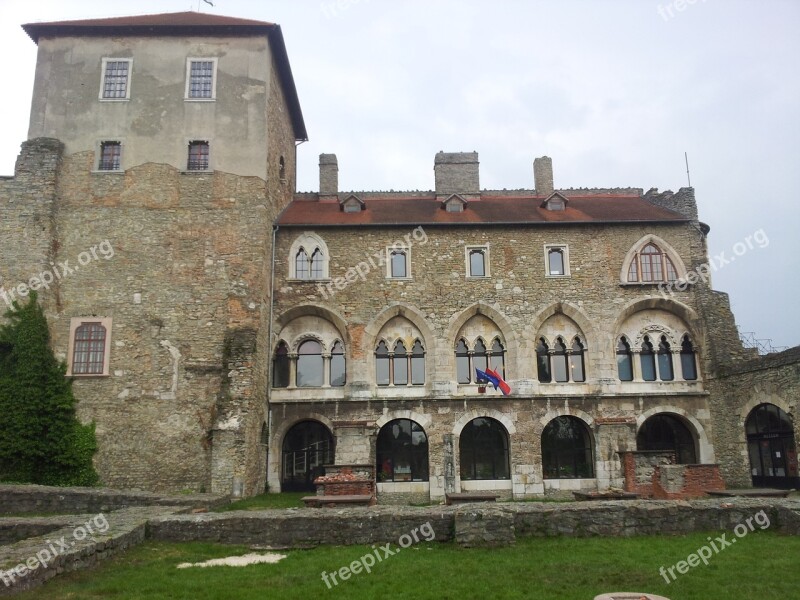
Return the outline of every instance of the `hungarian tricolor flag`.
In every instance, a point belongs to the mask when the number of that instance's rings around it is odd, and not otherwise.
[[[478,382],[483,381],[491,383],[496,391],[499,388],[504,395],[508,395],[511,393],[511,389],[507,382],[502,377],[499,373],[491,369],[487,368],[486,371],[476,369],[477,378]]]

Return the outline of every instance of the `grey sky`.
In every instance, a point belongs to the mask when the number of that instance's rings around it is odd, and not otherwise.
[[[784,346],[800,344],[800,320],[788,310],[800,295],[800,201],[793,197],[800,188],[800,35],[800,3],[790,0],[740,2],[728,0],[539,1],[525,0],[215,0],[215,8],[199,2],[204,12],[276,22],[282,26],[311,141],[299,146],[298,190],[311,191],[318,188],[317,161],[321,151],[338,154],[342,190],[432,189],[434,155],[438,150],[480,152],[482,188],[532,188],[532,158],[546,154],[553,157],[556,187],[653,187],[676,190],[687,183],[683,153],[687,151],[701,219],[710,225],[710,254],[734,260],[714,272],[714,288],[728,293],[740,328]],[[0,43],[6,58],[5,93],[0,95],[4,134],[0,143],[0,173],[11,174],[20,142],[26,138],[36,47],[18,26],[24,22],[106,17],[197,9],[198,0],[115,2],[89,0],[24,2],[0,0]],[[747,237],[762,229],[770,243],[735,254]]]

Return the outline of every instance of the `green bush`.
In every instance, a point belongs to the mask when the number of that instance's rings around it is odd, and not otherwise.
[[[83,425],[76,419],[71,379],[66,378],[66,365],[57,361],[50,346],[50,336],[45,316],[36,299],[36,293],[32,292],[29,301],[23,306],[16,302],[5,315],[9,321],[0,328],[0,480],[22,483],[67,486],[73,485],[88,486],[97,484],[98,477],[91,462],[97,448],[94,423]]]

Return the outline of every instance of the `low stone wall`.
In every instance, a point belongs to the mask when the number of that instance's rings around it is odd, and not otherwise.
[[[147,522],[152,518],[187,508],[153,507],[124,509],[108,514],[103,513],[73,516],[69,525],[0,548],[0,596],[14,594],[38,586],[59,574],[85,568],[112,557],[145,540]],[[10,524],[18,519],[6,519]]]
[[[30,485],[0,485],[0,515],[45,514],[49,513],[64,514],[98,513],[139,506],[180,506],[209,509],[228,504],[230,500],[228,496],[208,494],[173,496],[165,496],[141,491],[123,491],[106,488],[71,488]]]
[[[445,542],[453,539],[466,546],[509,544],[518,536],[625,536],[690,533],[697,531],[732,530],[735,526],[763,509],[769,518],[770,528],[797,534],[800,527],[800,501],[788,499],[749,498],[727,498],[689,501],[601,501],[566,503],[508,503],[429,507],[393,507],[349,508],[337,510],[311,509],[306,510],[238,511],[214,514],[184,515],[155,518],[150,522],[149,531],[153,539],[172,542],[199,541],[269,546],[276,548],[304,547],[325,544],[335,545],[366,544],[397,541],[401,536],[428,522],[433,529],[436,541]]]
[[[47,517],[32,517],[22,518],[0,519],[0,546],[5,545],[21,540],[32,537],[40,536],[64,527],[70,524],[74,518],[70,516]]]

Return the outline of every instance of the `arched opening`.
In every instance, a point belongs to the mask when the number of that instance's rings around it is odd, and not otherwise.
[[[499,421],[485,416],[471,420],[463,429],[460,436],[460,475],[462,480],[488,480],[509,479],[510,475],[509,456],[509,443],[507,431]]]
[[[800,479],[798,472],[797,450],[791,417],[776,405],[764,403],[754,408],[749,414],[745,424],[753,487],[771,487],[787,489],[800,487]]]
[[[678,464],[697,464],[695,437],[684,421],[676,416],[662,413],[654,415],[645,420],[637,434],[637,451],[674,451]]]
[[[378,482],[393,482],[428,481],[428,440],[424,429],[416,422],[409,419],[396,419],[387,423],[381,428],[377,439],[376,450],[376,469]]]
[[[282,448],[282,474],[281,487],[282,491],[312,491],[316,488],[313,483],[314,479],[324,474],[324,465],[333,463],[334,457],[334,442],[333,435],[327,427],[318,421],[306,420],[294,425],[285,435]]]
[[[561,479],[590,478],[594,477],[594,464],[590,430],[582,420],[572,416],[559,416],[550,421],[543,431],[541,441],[543,469],[543,475],[545,479]]]

